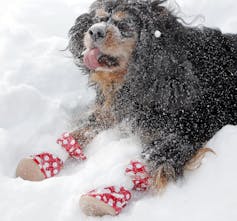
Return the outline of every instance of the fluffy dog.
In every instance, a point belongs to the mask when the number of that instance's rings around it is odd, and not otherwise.
[[[204,28],[188,27],[182,24],[174,14],[161,4],[166,1],[156,0],[151,1],[131,0],[98,0],[91,5],[89,12],[78,17],[69,34],[70,38],[69,48],[75,59],[75,63],[89,76],[90,82],[96,89],[97,93],[95,109],[81,127],[71,135],[80,141],[84,148],[100,131],[110,128],[124,121],[130,126],[132,132],[138,134],[143,145],[143,150],[141,155],[146,161],[150,171],[156,178],[160,184],[164,184],[171,179],[176,179],[183,175],[183,171],[204,153],[211,149],[203,148],[205,144],[219,129],[228,124],[237,125],[237,35],[231,34],[223,34],[220,30],[203,27]]]

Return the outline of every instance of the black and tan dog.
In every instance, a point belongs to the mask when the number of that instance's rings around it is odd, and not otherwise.
[[[166,1],[156,0],[98,0],[92,4],[89,12],[78,17],[69,34],[70,38],[69,48],[74,57],[76,63],[83,71],[89,75],[90,82],[97,91],[96,102],[93,113],[81,125],[77,130],[67,135],[66,145],[70,141],[74,145],[76,140],[83,149],[98,133],[124,122],[130,127],[132,132],[139,136],[143,145],[142,155],[153,178],[154,186],[160,189],[166,185],[168,181],[175,180],[183,175],[183,170],[198,166],[201,158],[212,149],[204,148],[205,144],[219,129],[228,124],[237,125],[237,35],[231,34],[224,34],[219,30],[204,27],[200,28],[184,26],[175,15],[162,4]],[[41,180],[56,174],[58,170],[52,169],[55,173],[45,177],[32,159],[25,159],[18,164],[17,175],[30,180]],[[114,214],[114,210],[105,213],[103,204],[97,214]],[[60,161],[52,164],[59,166]],[[71,148],[66,148],[72,155]],[[48,158],[52,155],[47,154],[44,158]],[[94,208],[99,208],[96,203]]]
[[[161,5],[165,1],[116,0],[99,0],[92,4],[89,12],[78,17],[75,24],[70,31],[70,42],[69,47],[75,59],[76,64],[85,72],[89,74],[90,82],[94,84],[97,91],[96,109],[81,129],[72,133],[74,137],[81,141],[84,146],[99,132],[114,126],[123,121],[129,123],[132,131],[140,136],[144,148],[141,154],[149,166],[150,170],[156,178],[159,185],[164,185],[171,179],[176,179],[183,174],[184,169],[197,161],[209,149],[203,148],[205,143],[220,129],[227,124],[237,124],[237,35],[224,34],[219,30],[203,27],[204,28],[187,27],[180,23],[176,16],[165,7]]]

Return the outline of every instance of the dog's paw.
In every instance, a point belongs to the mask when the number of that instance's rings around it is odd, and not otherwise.
[[[114,216],[119,214],[123,208],[127,205],[128,202],[131,198],[131,193],[123,187],[119,187],[112,186],[104,188],[92,190],[88,193],[84,195],[80,198],[80,206],[84,214],[88,215],[89,216],[99,216],[110,215]]]
[[[53,177],[59,173],[63,166],[63,161],[59,158],[49,153],[41,153],[28,158],[25,158],[20,161],[16,169],[16,176],[21,178],[25,180],[34,181],[41,181],[47,178]]]

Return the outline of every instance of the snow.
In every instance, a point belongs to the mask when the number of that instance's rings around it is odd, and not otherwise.
[[[162,37],[161,36],[161,32],[158,30],[156,30],[155,33],[154,33],[156,38]]]
[[[119,133],[117,129],[106,131],[98,135],[85,151],[89,159],[85,162],[69,161],[59,176],[37,183],[26,181],[14,177],[15,169],[20,159],[31,154],[46,150],[48,146],[57,148],[55,141],[60,134],[69,129],[71,120],[84,110],[93,101],[94,91],[87,87],[87,81],[86,76],[82,75],[73,63],[70,54],[64,51],[67,45],[67,33],[77,16],[86,10],[92,1],[64,0],[10,0],[6,1],[0,0],[0,138],[0,217],[1,221],[30,220],[40,221],[61,220],[73,221],[80,220],[135,220],[140,221],[149,219],[167,221],[224,220],[233,221],[237,220],[237,179],[236,166],[237,126],[226,126],[207,144],[215,150],[216,155],[208,154],[205,158],[201,167],[195,171],[186,173],[184,179],[176,183],[171,183],[163,195],[141,194],[135,194],[132,201],[119,216],[113,218],[109,217],[97,218],[84,216],[80,210],[78,202],[80,195],[94,188],[126,182],[123,172],[124,166],[132,159],[139,157],[140,144],[137,138],[132,136],[127,137]],[[226,32],[237,32],[237,3],[233,0],[178,0],[179,8],[173,0],[169,2],[169,7],[175,7],[177,12],[184,18],[198,24],[203,23],[212,27],[219,27]],[[205,22],[202,16],[195,18],[199,14],[205,16]]]

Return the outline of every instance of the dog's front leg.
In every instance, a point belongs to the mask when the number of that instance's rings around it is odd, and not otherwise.
[[[105,130],[110,128],[111,127],[115,124],[115,120],[113,115],[112,115],[111,111],[105,110],[101,108],[98,108],[93,112],[83,124],[82,126],[75,130],[70,133],[71,136],[79,143],[82,148],[85,148],[93,139],[98,133]]]
[[[76,159],[85,160],[86,156],[84,155],[83,150],[100,131],[107,129],[113,125],[113,119],[110,112],[102,111],[97,109],[82,125],[80,128],[70,133],[65,133],[56,141],[60,145],[57,147],[48,147],[47,150],[38,154],[35,154],[30,157],[22,159],[19,163],[16,170],[16,176],[20,177],[26,180],[35,181],[40,181],[54,176],[58,174],[62,168],[66,160],[71,157]]]

